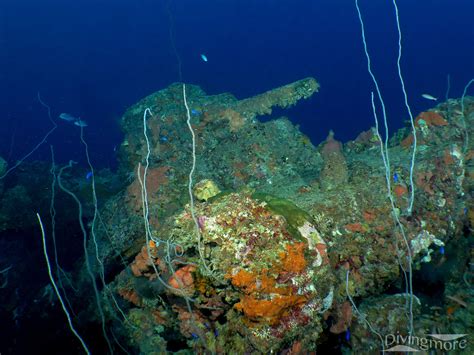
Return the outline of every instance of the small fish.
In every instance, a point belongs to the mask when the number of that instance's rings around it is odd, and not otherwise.
[[[399,180],[399,177],[397,173],[394,173],[393,178],[393,179],[396,184]]]
[[[199,115],[200,114],[199,110],[193,109],[192,108],[191,113],[194,115]]]
[[[81,127],[86,127],[89,125],[84,121],[79,119],[75,121],[74,120],[74,125]]]
[[[445,251],[444,246],[440,246],[439,250],[441,255],[444,255],[445,253]]]
[[[79,120],[75,117],[67,113],[61,113],[59,116],[59,118],[68,122],[71,122]]]
[[[204,54],[199,55],[201,56],[201,58],[204,62],[208,62],[208,59],[206,55]]]
[[[92,171],[89,171],[86,175],[86,179],[89,180],[93,175]]]
[[[160,136],[160,141],[164,143],[168,141],[168,138],[165,136]]]
[[[422,94],[421,96],[424,98],[428,100],[437,101],[438,99],[429,94]]]
[[[345,336],[345,340],[348,342],[350,341],[351,335],[349,328],[346,330]]]

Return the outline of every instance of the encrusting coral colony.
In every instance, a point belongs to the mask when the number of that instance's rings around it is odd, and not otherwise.
[[[109,182],[97,174],[101,223],[94,232],[96,246],[89,242],[90,255],[97,247],[100,263],[90,256],[94,273],[104,279],[101,295],[107,329],[111,329],[123,346],[144,354],[160,354],[174,351],[231,354],[263,353],[304,354],[314,352],[329,343],[350,346],[355,353],[377,352],[381,342],[368,323],[380,334],[407,333],[409,294],[405,290],[407,251],[393,217],[395,212],[402,223],[410,249],[413,271],[413,334],[425,334],[439,327],[463,334],[473,332],[472,282],[474,255],[470,233],[474,224],[474,152],[471,139],[474,116],[474,99],[465,96],[462,111],[461,100],[450,99],[417,116],[415,122],[418,145],[414,174],[415,196],[413,212],[406,213],[410,198],[410,159],[413,136],[409,128],[399,130],[389,141],[391,191],[395,204],[394,210],[387,196],[387,177],[381,156],[379,139],[373,129],[363,132],[354,140],[343,144],[337,140],[337,132],[330,132],[326,140],[316,147],[285,116],[262,122],[257,117],[271,114],[274,107],[287,108],[317,92],[319,87],[315,79],[307,78],[244,100],[238,100],[230,94],[209,96],[197,86],[186,85],[188,107],[195,139],[196,161],[190,198],[188,189],[193,158],[191,134],[187,126],[182,84],[174,84],[145,98],[127,110],[121,121],[125,137],[120,149],[120,172],[125,186],[104,199],[100,195],[100,188]],[[443,271],[444,289],[435,289],[429,275]],[[3,203],[0,212],[0,229],[7,214],[11,204]],[[3,201],[15,195],[15,191],[1,191]],[[85,278],[78,281],[85,285],[91,281]]]

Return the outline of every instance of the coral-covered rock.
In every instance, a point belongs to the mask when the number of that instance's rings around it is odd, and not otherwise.
[[[250,326],[247,336],[253,339],[262,346],[257,339],[262,330],[266,329],[269,339],[274,339],[267,344],[267,350],[293,336],[307,327],[319,328],[318,316],[331,307],[333,294],[333,277],[327,258],[326,244],[312,224],[311,217],[290,202],[267,195],[253,195],[244,192],[228,194],[217,198],[210,203],[197,205],[195,213],[200,219],[200,235],[195,235],[195,239],[190,239],[189,234],[194,232],[194,225],[188,210],[176,217],[176,228],[171,231],[177,243],[183,247],[185,251],[197,248],[198,244],[197,238],[200,238],[201,256],[190,260],[199,267],[197,271],[203,273],[208,280],[207,287],[211,289],[210,293],[221,293],[225,291],[226,297],[237,311],[242,323]]]
[[[352,319],[352,306],[349,301],[345,301],[340,305],[338,306],[337,311],[336,318],[337,316],[337,322],[331,326],[330,331],[335,334],[339,334],[347,330],[347,328],[351,325]]]
[[[417,118],[415,120],[415,124],[418,128],[422,125],[421,121],[422,122],[428,126],[444,126],[448,125],[448,123],[443,117],[440,113],[432,111],[427,111],[419,114]]]

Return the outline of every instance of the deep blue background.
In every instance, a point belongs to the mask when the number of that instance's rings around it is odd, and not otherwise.
[[[358,19],[353,0],[179,0],[127,0],[0,0],[0,155],[14,162],[34,147],[50,127],[46,112],[36,99],[37,91],[51,107],[55,117],[62,112],[68,112],[89,121],[86,134],[95,166],[115,166],[114,146],[120,144],[119,118],[126,108],[141,98],[179,80],[177,60],[171,41],[170,29],[182,64],[183,81],[201,86],[209,94],[229,92],[243,98],[307,76],[315,76],[321,84],[321,92],[286,113],[317,144],[326,137],[329,129],[334,129],[338,138],[345,141],[373,125],[370,104],[371,83],[367,72]],[[403,71],[414,114],[433,106],[433,102],[422,99],[421,94],[426,92],[444,99],[448,72],[451,77],[451,97],[459,97],[465,84],[474,76],[474,27],[472,23],[473,0],[398,0],[403,36]],[[359,0],[365,21],[369,48],[377,77],[384,93],[392,129],[399,128],[408,117],[404,109],[396,68],[397,44],[396,25],[392,1]],[[83,151],[78,139],[79,129],[62,121],[48,143],[54,143],[58,159],[83,161]],[[46,143],[32,158],[49,159],[49,148]],[[210,60],[206,64],[199,57],[204,52]]]

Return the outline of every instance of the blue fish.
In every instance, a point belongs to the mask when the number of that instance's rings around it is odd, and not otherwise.
[[[192,109],[191,112],[193,115],[199,115],[200,113],[201,112],[195,109]]]
[[[86,179],[89,180],[93,175],[92,171],[89,171],[86,175]]]
[[[345,339],[348,343],[350,341],[351,335],[349,328],[348,328],[345,333]]]
[[[167,142],[168,140],[169,139],[165,136],[160,136],[160,141],[163,142]]]
[[[393,178],[393,179],[395,183],[399,182],[399,177],[397,173],[394,173]]]
[[[61,113],[59,116],[59,118],[63,120],[68,122],[72,122],[75,125],[81,127],[86,127],[87,125],[87,123],[79,117],[80,118],[77,118],[70,114],[66,113]]]
[[[79,119],[75,121],[74,124],[75,125],[81,127],[86,127],[89,125],[86,122],[80,119]]]
[[[61,113],[59,116],[59,118],[65,121],[72,122],[76,121],[79,119],[75,117],[70,114],[66,113]]]
[[[444,255],[445,254],[445,250],[444,246],[440,246],[439,250],[441,255]]]
[[[204,62],[208,62],[208,59],[206,55],[204,54],[199,55],[201,56],[201,58]]]

